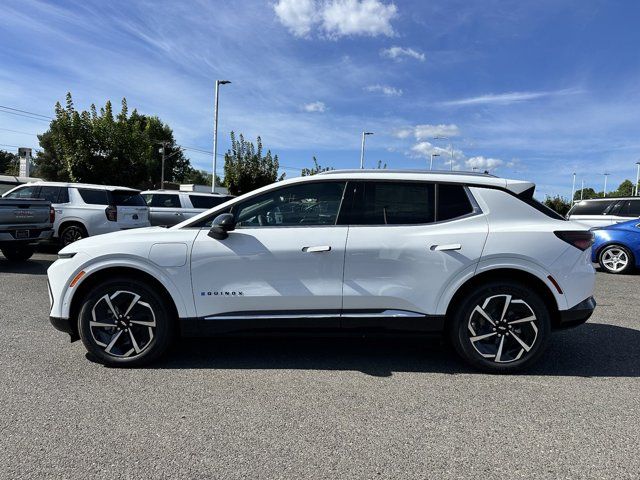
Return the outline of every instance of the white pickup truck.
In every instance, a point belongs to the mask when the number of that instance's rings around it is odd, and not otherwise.
[[[0,250],[8,261],[25,261],[34,254],[34,244],[50,239],[53,233],[53,224],[55,217],[55,212],[49,201],[35,199],[0,199]]]

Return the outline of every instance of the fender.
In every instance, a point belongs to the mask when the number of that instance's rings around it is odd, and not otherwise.
[[[528,258],[513,256],[506,256],[504,257],[496,257],[488,259],[482,259],[477,265],[468,267],[457,275],[443,287],[437,307],[436,314],[444,315],[454,295],[462,286],[466,282],[475,276],[492,270],[503,269],[511,269],[520,270],[535,276],[544,283],[552,294],[560,311],[569,309],[565,296],[557,291],[554,285],[549,281],[548,277],[551,273],[538,263]]]
[[[179,318],[187,318],[196,316],[194,303],[191,297],[189,302],[177,286],[172,277],[157,266],[148,260],[137,256],[132,256],[119,254],[100,257],[96,260],[92,259],[84,263],[75,271],[74,276],[81,271],[85,271],[85,274],[72,289],[66,285],[60,314],[62,318],[69,318],[72,299],[79,286],[94,274],[105,269],[117,267],[123,267],[136,269],[148,274],[155,278],[167,289],[175,305]],[[180,269],[190,269],[189,263]],[[192,286],[189,281],[189,288]]]

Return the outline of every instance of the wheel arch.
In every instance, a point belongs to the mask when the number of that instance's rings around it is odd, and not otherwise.
[[[72,225],[77,225],[81,227],[87,235],[88,237],[88,231],[87,227],[81,220],[77,219],[64,219],[60,224],[56,233],[57,237],[60,238],[60,234],[64,229],[65,228]]]
[[[555,327],[559,326],[560,322],[559,306],[555,296],[548,285],[537,276],[529,272],[515,268],[497,268],[481,272],[466,280],[457,290],[447,305],[446,318],[451,318],[454,310],[464,296],[475,289],[491,281],[515,281],[524,284],[531,288],[539,294],[548,308],[551,316],[552,326]]]
[[[128,266],[113,266],[97,270],[87,275],[78,285],[76,290],[71,298],[69,309],[69,318],[73,319],[77,319],[82,305],[82,301],[95,286],[106,280],[117,277],[124,277],[130,280],[142,282],[157,290],[165,300],[171,311],[173,318],[178,319],[179,313],[175,298],[162,282],[149,273],[137,268]],[[71,322],[74,329],[74,334],[78,336],[77,326],[77,322]]]

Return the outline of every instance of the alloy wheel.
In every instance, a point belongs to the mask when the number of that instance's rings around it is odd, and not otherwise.
[[[624,270],[627,266],[629,262],[629,258],[627,253],[622,249],[618,247],[612,247],[605,250],[602,254],[601,260],[604,267],[608,270],[615,272],[620,272]]]
[[[141,296],[129,291],[119,290],[111,294],[106,294],[98,299],[91,311],[92,316],[89,322],[89,328],[92,337],[96,344],[102,348],[106,354],[117,357],[126,358],[132,358],[140,355],[148,349],[154,339],[156,326],[156,318],[153,310],[149,303],[141,301]]]
[[[72,226],[65,229],[62,235],[61,239],[64,246],[68,245],[84,238],[83,232],[80,228],[75,226]]]
[[[467,325],[470,343],[478,354],[487,359],[499,363],[508,363],[518,361],[529,352],[534,346],[538,337],[537,318],[533,310],[525,301],[506,294],[502,294],[487,297],[482,304],[476,305],[469,317]]]

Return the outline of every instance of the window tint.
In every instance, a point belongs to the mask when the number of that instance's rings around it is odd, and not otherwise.
[[[42,186],[38,194],[38,198],[46,200],[52,203],[58,203],[58,200],[61,188],[53,186]]]
[[[442,221],[449,220],[473,213],[473,207],[463,186],[462,185],[442,184],[437,186],[437,210],[436,221]]]
[[[122,191],[112,191],[111,194],[112,202],[117,206],[147,206],[142,196],[138,192]]]
[[[107,191],[103,190],[78,189],[80,195],[84,202],[88,204],[101,205],[109,206]]]
[[[350,211],[340,222],[355,225],[417,224],[430,223],[434,221],[434,203],[435,189],[433,184],[412,182],[363,182],[354,184],[349,184],[354,186],[352,203]]]
[[[569,213],[569,215],[603,215],[606,209],[612,205],[616,201],[582,201],[575,204]]]
[[[624,204],[619,214],[619,215],[623,216],[636,217],[640,217],[640,200],[628,200],[623,202]]]
[[[61,187],[60,190],[58,199],[58,203],[68,203],[70,202],[69,197],[69,189],[66,187]]]
[[[145,197],[147,206],[153,207],[176,208],[181,208],[179,195],[173,194],[146,194]]]
[[[24,187],[13,192],[6,196],[6,198],[37,198],[37,191],[39,187]]]
[[[216,196],[194,195],[189,195],[189,198],[194,208],[203,209],[209,209],[221,204],[232,198],[233,197],[221,196]]]
[[[251,227],[270,226],[331,225],[335,225],[344,190],[345,182],[310,182],[308,183],[277,189],[250,199],[232,208],[239,226]]]

